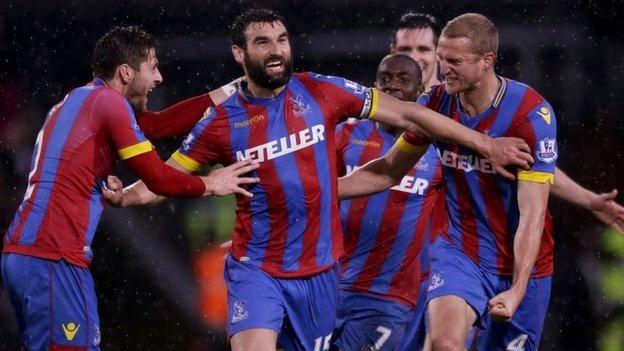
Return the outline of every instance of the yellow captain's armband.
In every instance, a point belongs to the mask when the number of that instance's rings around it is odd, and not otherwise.
[[[376,115],[378,107],[379,101],[379,91],[375,88],[371,88],[372,93],[371,102],[371,106],[370,111],[367,117],[369,119],[373,120]]]
[[[190,157],[183,154],[178,150],[172,154],[171,159],[175,160],[175,161],[187,170],[191,172],[195,172],[199,170],[201,168],[201,164]]]
[[[411,154],[412,154],[424,151],[425,147],[427,146],[418,145],[414,145],[405,140],[402,135],[396,140],[395,145],[398,149],[404,153]]]
[[[533,171],[526,171],[522,170],[518,172],[518,180],[533,181],[531,182],[543,183],[550,182],[551,185],[554,184],[554,173],[550,173]]]
[[[155,147],[147,140],[142,142],[126,147],[117,151],[122,161],[123,160],[128,159],[133,157],[150,151]]]

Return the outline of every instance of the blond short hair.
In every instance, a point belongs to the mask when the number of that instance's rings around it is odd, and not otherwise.
[[[470,39],[473,44],[474,50],[477,55],[483,55],[490,52],[497,54],[499,40],[498,31],[492,22],[486,17],[480,14],[474,13],[467,13],[459,16],[448,22],[441,32],[441,37],[446,37],[450,39],[464,37]]]

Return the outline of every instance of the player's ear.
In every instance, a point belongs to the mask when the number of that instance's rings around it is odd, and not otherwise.
[[[240,64],[243,64],[244,60],[244,49],[237,45],[232,45],[231,48],[232,53],[236,62]]]
[[[396,49],[395,45],[393,44],[395,43],[390,43],[389,48],[391,54],[395,53]]]
[[[122,64],[117,67],[117,75],[118,73],[120,79],[123,84],[129,84],[133,78],[134,74],[134,70],[127,64]]]
[[[484,70],[487,70],[494,67],[496,57],[494,53],[490,52],[484,55],[483,60],[485,64]]]

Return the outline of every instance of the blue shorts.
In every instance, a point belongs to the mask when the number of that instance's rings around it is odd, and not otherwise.
[[[99,350],[100,336],[96,297],[93,280],[88,269],[72,265],[63,260],[55,261],[17,254],[5,253],[2,257],[1,265],[2,279],[16,316],[18,330],[26,347],[30,350],[54,350],[69,346],[73,350]]]
[[[287,350],[328,350],[336,319],[339,275],[338,264],[328,271],[308,278],[296,279],[282,279],[273,277],[259,268],[236,260],[229,255],[225,263],[224,276],[228,291],[228,333],[230,337],[244,330],[256,328],[271,329],[278,333],[278,344]]]
[[[427,301],[446,295],[458,296],[463,299],[475,310],[477,317],[475,325],[481,329],[478,338],[479,350],[508,349],[529,351],[537,349],[542,332],[550,295],[551,285],[551,277],[529,279],[525,296],[511,321],[507,323],[497,323],[490,320],[488,313],[488,301],[496,295],[510,288],[512,284],[512,278],[504,277],[484,271],[459,249],[444,239],[440,237],[436,242],[431,258],[431,276],[427,294]]]
[[[365,294],[343,290],[341,290],[340,295],[338,317],[334,334],[333,347],[342,350],[392,350],[396,349],[397,342],[401,339],[407,325],[413,316],[414,310],[402,304]]]
[[[421,350],[423,347],[426,334],[425,322],[426,298],[426,293],[428,285],[428,280],[421,281],[419,300],[414,310],[414,314],[406,328],[402,338],[401,338],[396,346],[396,350]]]

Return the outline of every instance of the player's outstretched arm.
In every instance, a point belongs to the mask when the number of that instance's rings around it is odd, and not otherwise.
[[[244,175],[257,169],[260,165],[251,160],[244,160],[226,167],[214,170],[207,175],[199,177],[203,182],[205,189],[204,195],[221,196],[232,194],[240,194],[244,196],[252,197],[252,193],[241,187],[245,184],[251,184],[256,183],[260,180],[255,177],[244,177]],[[158,203],[163,200],[166,196],[161,196],[150,190],[149,186],[145,181],[141,180],[121,190],[122,186],[121,181],[115,177],[109,177],[108,182],[108,186],[109,190],[104,192],[104,196],[109,203],[115,206],[123,207],[149,205],[153,205]],[[185,168],[173,159],[168,159],[167,164],[172,168],[182,173],[190,174],[190,171]]]
[[[136,115],[137,123],[148,139],[152,140],[156,139],[172,137],[188,133],[200,119],[209,114],[215,112],[210,109],[226,100],[228,96],[224,90],[224,86],[209,93],[186,99],[160,111],[147,111]]]
[[[385,190],[401,182],[404,176],[418,161],[427,149],[427,146],[416,146],[409,144],[400,137],[399,140],[384,156],[371,161],[360,167],[350,174],[338,179],[338,191],[340,200],[371,195]]]
[[[383,92],[379,92],[379,101],[375,111],[371,112],[371,118],[409,131],[423,132],[432,138],[461,145],[474,150],[490,160],[498,166],[515,165],[528,170],[530,165],[533,161],[529,147],[524,140],[517,138],[491,138],[464,126],[432,110],[418,104],[401,101]],[[513,178],[512,174],[499,167],[500,173],[508,178]]]
[[[524,297],[529,279],[536,260],[541,242],[550,186],[548,181],[543,183],[531,181],[520,180],[518,183],[517,196],[520,215],[518,227],[514,239],[513,251],[514,255],[513,270],[513,282],[511,288],[493,297],[489,302],[489,311],[492,318],[501,321],[510,321]]]
[[[619,192],[615,189],[610,192],[598,194],[583,187],[570,178],[565,172],[557,168],[555,172],[555,177],[556,181],[550,191],[554,196],[592,212],[594,216],[620,234],[624,234],[624,207],[614,201]]]

